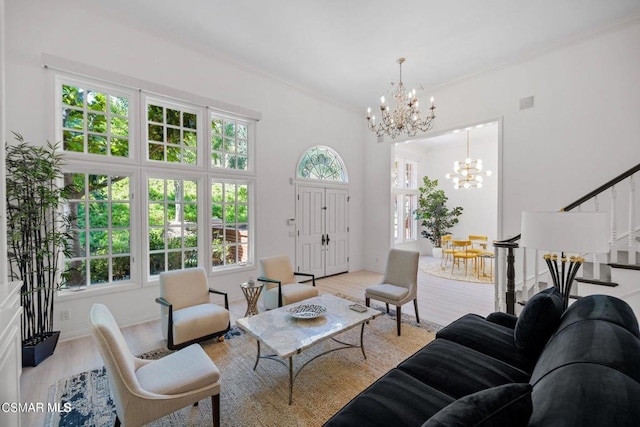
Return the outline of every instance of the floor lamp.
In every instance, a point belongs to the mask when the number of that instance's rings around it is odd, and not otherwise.
[[[555,253],[548,253],[543,256],[548,266],[554,285],[563,296],[563,307],[567,309],[572,283],[584,259],[579,255],[587,253],[601,253],[609,251],[609,214],[600,212],[522,212],[521,238],[520,247],[560,252],[560,257]],[[567,258],[566,253],[578,254]]]

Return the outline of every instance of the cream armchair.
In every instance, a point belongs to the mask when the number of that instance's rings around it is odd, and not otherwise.
[[[419,258],[419,252],[393,249],[389,253],[384,275],[381,283],[370,287],[365,290],[365,303],[368,308],[370,305],[370,299],[375,299],[386,303],[387,314],[389,311],[389,304],[395,304],[397,313],[397,332],[399,337],[401,334],[401,308],[403,304],[413,300],[417,322],[419,323],[419,317],[417,301],[417,277]]]
[[[294,303],[313,297],[318,296],[318,291],[315,282],[314,274],[295,272],[292,269],[288,256],[275,256],[266,258],[260,260],[261,277],[257,279],[264,283],[265,287],[262,293],[264,306],[268,310]],[[312,285],[297,282],[295,276],[311,277]]]
[[[101,304],[94,304],[90,312],[91,332],[105,365],[111,393],[116,407],[116,426],[141,426],[211,396],[213,423],[215,427],[220,426],[220,374],[219,370],[200,345],[195,344],[156,360],[145,360],[133,356],[116,322],[108,308]]]
[[[168,349],[178,349],[194,343],[224,335],[230,328],[230,319],[227,293],[208,288],[208,282],[204,268],[198,267],[160,273],[160,297],[155,299],[161,306],[161,320],[163,337],[167,340]],[[209,293],[224,295],[225,304],[224,308],[210,302]]]

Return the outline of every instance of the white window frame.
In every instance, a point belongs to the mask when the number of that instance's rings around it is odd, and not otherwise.
[[[139,114],[138,101],[139,95],[137,91],[125,88],[115,84],[109,84],[96,80],[75,78],[62,73],[56,75],[54,79],[54,125],[56,141],[60,141],[62,151],[67,159],[71,160],[86,161],[111,162],[119,164],[134,164],[138,163],[139,150],[139,133],[133,124],[139,122]],[[102,155],[69,151],[63,151],[63,141],[62,112],[61,104],[62,94],[62,85],[70,85],[83,88],[90,88],[99,91],[122,97],[127,97],[129,101],[129,157],[116,157],[109,155]]]
[[[206,235],[208,241],[207,246],[208,250],[206,263],[202,265],[207,265],[210,272],[215,273],[235,272],[239,268],[255,266],[255,254],[256,240],[255,236],[256,232],[255,227],[255,191],[256,185],[254,179],[238,178],[223,178],[211,175],[209,179],[207,188],[209,204],[207,213],[208,217],[208,231],[213,229],[214,223],[211,214],[213,202],[211,194],[211,188],[213,184],[218,182],[244,185],[248,185],[248,199],[247,203],[248,215],[247,227],[249,231],[249,237],[247,258],[247,262],[228,266],[224,265],[215,267],[212,266],[213,252],[213,246],[211,243],[211,232]]]
[[[62,84],[94,90],[117,96],[126,96],[129,101],[129,157],[121,157],[64,151],[67,162],[64,172],[130,176],[131,210],[130,214],[131,276],[127,281],[98,284],[86,287],[86,292],[75,292],[65,289],[57,293],[61,299],[74,299],[157,285],[157,275],[150,276],[148,261],[149,252],[148,183],[149,178],[198,180],[198,264],[207,267],[209,277],[255,269],[256,231],[256,161],[255,157],[256,129],[260,114],[246,110],[248,115],[229,113],[242,108],[231,108],[224,112],[208,106],[217,104],[200,97],[165,88],[169,95],[179,93],[181,99],[127,86],[99,78],[83,77],[64,71],[55,71],[49,81],[52,87],[53,121],[52,126],[56,136],[62,141]],[[211,180],[234,182],[248,185],[248,224],[249,232],[247,262],[243,264],[212,268],[211,221],[210,215],[212,207]],[[196,114],[198,123],[197,134],[197,164],[153,161],[148,159],[148,138],[147,107],[149,103]],[[247,170],[213,167],[211,163],[211,117],[225,118],[246,124],[248,129],[247,149],[248,165]],[[121,76],[113,75],[115,81],[122,81]],[[143,87],[155,85],[139,81]]]
[[[121,175],[130,177],[129,188],[130,212],[130,242],[131,272],[129,280],[84,286],[80,288],[94,295],[108,294],[117,291],[125,291],[140,288],[141,278],[139,272],[140,248],[138,234],[136,230],[136,224],[140,224],[140,211],[137,199],[137,192],[139,180],[139,174],[136,169],[124,167],[116,168],[110,165],[104,166],[98,166],[94,163],[90,162],[74,162],[67,163],[63,168],[63,173],[78,173],[100,175]],[[73,289],[62,289],[58,291],[58,297],[62,299],[75,299],[85,297],[87,292],[77,292]],[[62,260],[63,264],[66,259]]]
[[[150,254],[149,239],[149,231],[151,227],[149,223],[149,216],[147,208],[150,202],[149,197],[149,189],[148,185],[149,179],[163,179],[196,181],[198,186],[197,194],[198,206],[198,230],[197,234],[198,242],[198,265],[204,265],[204,254],[207,250],[204,241],[204,228],[208,222],[202,220],[206,214],[205,206],[208,202],[203,188],[206,184],[207,180],[205,175],[191,172],[186,172],[160,169],[156,168],[143,171],[142,185],[144,189],[144,194],[143,201],[144,207],[142,211],[144,214],[142,227],[145,232],[142,237],[144,241],[141,246],[144,248],[144,255],[142,259],[145,279],[145,285],[154,284],[158,281],[158,274],[151,274],[149,267],[149,258]]]
[[[205,170],[204,156],[207,151],[205,146],[206,125],[202,117],[206,117],[204,108],[186,102],[179,102],[166,97],[156,96],[141,93],[140,127],[142,152],[144,153],[141,163],[145,166],[150,167],[166,167],[179,169],[198,170]],[[197,162],[193,164],[178,162],[172,162],[149,159],[149,148],[148,117],[147,112],[149,104],[159,105],[165,108],[170,108],[194,114],[199,124],[196,129],[196,133],[197,145],[196,150]],[[166,151],[166,140],[163,143]]]
[[[417,231],[418,233],[417,221],[413,216],[413,212],[417,207],[417,200],[419,193],[417,182],[418,161],[407,159],[397,155],[394,162],[397,166],[398,180],[398,185],[395,186],[392,178],[392,194],[395,199],[395,211],[392,216],[392,232],[397,233],[394,237],[394,243],[399,244],[409,242],[413,242],[418,240]],[[406,238],[405,235],[406,228],[404,226],[406,219],[404,208],[406,200],[411,196],[414,196],[415,203],[410,214],[411,218],[410,225],[412,238]],[[406,167],[408,164],[412,165],[413,174],[410,182],[407,186],[406,181]],[[395,222],[397,217],[397,231]]]

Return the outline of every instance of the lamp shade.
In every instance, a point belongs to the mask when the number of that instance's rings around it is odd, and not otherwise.
[[[609,214],[602,212],[522,212],[521,239],[520,246],[551,251],[558,251],[572,253],[600,253],[609,251]]]

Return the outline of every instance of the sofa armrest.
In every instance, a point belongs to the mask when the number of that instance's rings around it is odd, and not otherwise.
[[[515,326],[518,318],[514,315],[502,312],[493,312],[486,317],[486,320],[499,325],[504,326],[511,329],[515,329]]]

